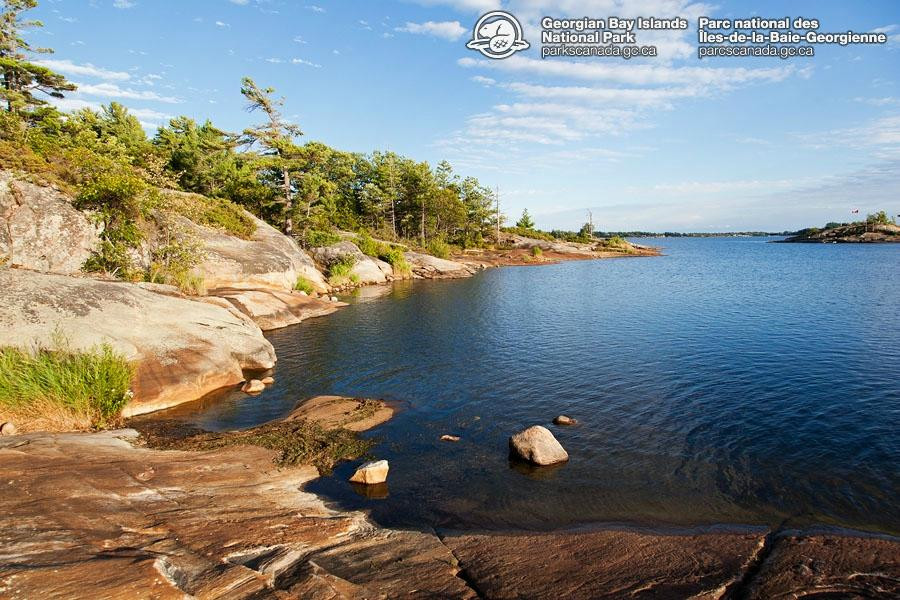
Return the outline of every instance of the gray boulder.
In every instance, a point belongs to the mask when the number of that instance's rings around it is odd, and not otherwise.
[[[510,451],[515,455],[525,460],[538,465],[549,465],[569,460],[568,454],[549,430],[541,426],[532,426],[510,437],[509,442]]]
[[[414,276],[421,278],[435,279],[440,278],[459,278],[471,276],[474,272],[468,266],[454,261],[443,259],[426,254],[410,251],[404,253],[405,257],[411,268]]]
[[[99,244],[99,227],[92,223],[87,216],[72,207],[68,197],[52,188],[33,184],[7,171],[0,171],[0,264],[53,273],[72,274],[80,272],[82,266]]]

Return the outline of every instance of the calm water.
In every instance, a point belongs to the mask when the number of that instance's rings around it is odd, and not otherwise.
[[[403,408],[391,422],[368,434],[381,440],[372,454],[390,461],[389,491],[384,499],[364,498],[345,483],[356,464],[345,464],[310,487],[343,506],[369,509],[382,524],[463,528],[551,528],[601,521],[678,525],[714,523],[791,524],[826,523],[900,534],[900,246],[772,244],[761,238],[650,240],[665,249],[666,257],[574,262],[551,266],[496,269],[462,281],[404,283],[391,289],[369,289],[346,310],[270,334],[279,356],[276,385],[255,399],[236,393],[169,412],[217,430],[248,426],[286,414],[298,400],[324,393],[386,398]],[[529,469],[508,460],[507,436],[534,423],[548,426],[570,453],[570,462],[555,468]],[[557,428],[549,423],[560,412],[578,418],[580,426]],[[463,436],[458,445],[437,440],[444,432]]]

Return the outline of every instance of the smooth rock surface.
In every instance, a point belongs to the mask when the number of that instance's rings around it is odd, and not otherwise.
[[[261,380],[251,379],[245,383],[242,387],[242,391],[249,394],[257,394],[265,390],[265,385]]]
[[[560,415],[553,419],[554,424],[562,426],[573,426],[577,424],[577,420],[569,416],[565,415]]]
[[[394,410],[382,401],[330,395],[323,395],[314,397],[299,403],[285,419],[289,421],[302,419],[314,421],[328,428],[336,428],[340,427],[357,432],[368,430],[389,420],[394,415]],[[367,409],[366,404],[376,403],[375,409]]]
[[[276,329],[299,323],[306,319],[330,314],[346,304],[330,302],[324,299],[312,298],[304,294],[272,289],[250,289],[220,288],[208,291],[211,296],[225,299],[241,312],[246,315],[264,331]]]
[[[204,301],[161,295],[132,284],[46,274],[16,269],[0,269],[0,345],[29,347],[35,344],[52,346],[56,332],[62,334],[72,349],[85,349],[107,343],[137,365],[132,387],[135,397],[126,409],[126,414],[139,414],[199,398],[211,391],[243,381],[242,369],[270,369],[275,363],[274,350],[259,328],[232,307],[226,308]]]
[[[414,276],[421,278],[435,279],[440,278],[459,278],[472,276],[473,272],[467,265],[453,261],[439,258],[429,255],[416,252],[408,251],[403,254],[411,267]]]
[[[65,274],[80,273],[82,266],[99,244],[100,228],[93,224],[84,214],[72,207],[69,197],[51,188],[33,184],[8,171],[0,171],[0,265],[15,266],[40,271]]]
[[[0,425],[0,435],[6,436],[10,435],[14,435],[18,432],[17,428],[13,422],[5,422]]]
[[[257,229],[248,241],[215,229],[196,224],[181,216],[178,221],[190,235],[204,243],[205,258],[197,269],[203,276],[207,289],[222,288],[268,288],[291,290],[301,276],[307,279],[317,291],[323,292],[330,288],[308,254],[293,240],[258,218],[252,216]]]
[[[520,458],[538,465],[550,465],[568,460],[568,454],[549,430],[544,427],[536,425],[528,428],[510,437],[509,442],[510,451]]]
[[[388,461],[384,460],[379,460],[366,463],[357,468],[355,472],[349,480],[351,482],[371,485],[383,483],[386,481],[389,469]]]
[[[274,377],[270,376],[266,376],[260,380],[264,385],[271,385],[275,383],[275,381]]]
[[[315,467],[276,468],[273,451],[247,446],[204,452],[159,451],[133,447],[128,441],[136,432],[124,431],[86,434],[34,434],[0,439],[0,596],[7,598],[201,599],[300,598],[315,600],[346,598],[474,598],[474,593],[459,576],[455,558],[434,534],[380,529],[368,522],[362,513],[335,513],[301,487],[317,474]]]
[[[350,271],[350,275],[357,275],[360,284],[374,284],[385,283],[393,274],[393,270],[389,264],[376,258],[367,256],[351,241],[345,240],[329,246],[315,248],[311,250],[315,260],[327,268],[346,257],[352,257],[355,262]]]

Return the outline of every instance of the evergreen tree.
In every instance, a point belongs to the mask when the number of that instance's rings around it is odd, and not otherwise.
[[[516,227],[524,229],[534,229],[535,224],[527,209],[524,209],[521,217],[517,223],[516,222]]]
[[[3,9],[0,13],[0,72],[2,76],[0,87],[0,96],[6,104],[6,111],[16,114],[23,113],[46,104],[45,100],[34,95],[37,91],[51,97],[62,98],[65,91],[73,91],[77,87],[62,76],[45,67],[33,63],[28,60],[30,53],[53,53],[49,48],[33,48],[22,36],[22,31],[31,28],[44,26],[40,21],[23,19],[22,13],[37,6],[37,0],[4,0]]]

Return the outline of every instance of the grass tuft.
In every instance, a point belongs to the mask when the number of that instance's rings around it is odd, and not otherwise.
[[[41,429],[47,427],[58,429],[106,428],[117,424],[122,410],[131,397],[130,386],[133,370],[127,361],[107,345],[87,351],[55,350],[43,349],[28,351],[10,347],[0,348],[0,417],[12,421],[23,431]]]

